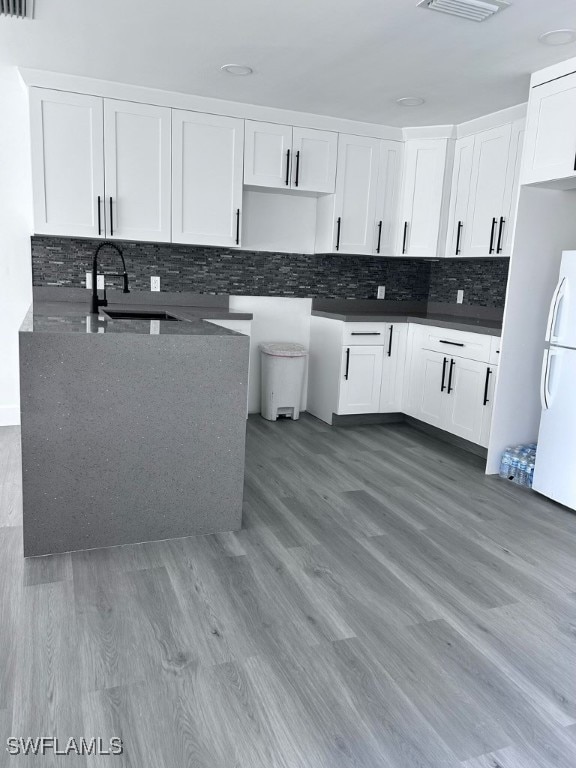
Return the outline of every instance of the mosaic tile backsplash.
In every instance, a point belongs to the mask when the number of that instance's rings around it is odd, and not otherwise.
[[[386,285],[386,299],[404,301],[443,301],[454,302],[457,287],[465,290],[465,303],[499,307],[504,305],[504,292],[508,260],[462,260],[446,262],[434,262],[417,259],[368,257],[342,254],[315,255],[260,252],[211,247],[117,241],[123,250],[132,287],[137,290],[150,290],[150,276],[160,275],[161,290],[172,292],[191,291],[197,293],[297,297],[367,299],[376,298],[377,285]],[[47,236],[32,236],[33,285],[41,286],[83,287],[86,273],[90,269],[94,252],[101,240]],[[118,266],[113,251],[109,257],[102,251],[100,264],[103,271],[117,271]]]

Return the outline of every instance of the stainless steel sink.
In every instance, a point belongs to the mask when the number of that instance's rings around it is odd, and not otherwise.
[[[138,319],[151,320],[174,321],[180,321],[180,318],[174,316],[164,311],[144,310],[123,310],[105,309],[107,310],[100,310],[111,319]]]

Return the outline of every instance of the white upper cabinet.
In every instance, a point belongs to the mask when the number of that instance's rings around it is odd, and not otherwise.
[[[244,181],[246,185],[274,188],[289,188],[291,179],[292,127],[283,125],[251,121],[245,120]]]
[[[372,254],[374,249],[377,191],[380,154],[380,141],[376,139],[341,134],[339,138],[337,180],[334,205],[333,236],[333,250],[351,254]]]
[[[474,135],[456,140],[452,180],[447,237],[446,256],[459,256],[463,254],[464,238],[467,232],[474,145]]]
[[[405,143],[403,184],[400,213],[400,230],[398,240],[400,246],[396,249],[400,254],[412,257],[437,257],[443,202],[444,178],[446,166],[448,141],[444,139],[410,139]]]
[[[477,134],[475,138],[470,195],[469,213],[465,235],[465,253],[469,256],[501,255],[503,234],[506,223],[504,212],[504,199],[507,177],[512,126],[508,124],[497,128]]]
[[[291,187],[304,191],[318,193],[333,193],[335,189],[338,143],[338,133],[305,128],[293,127]]]
[[[174,242],[235,247],[240,244],[243,170],[244,121],[233,118],[177,110],[172,112],[172,238]]]
[[[564,180],[564,186],[576,186],[576,75],[574,73],[532,88],[529,101],[522,180],[523,184],[543,183]]]
[[[397,241],[399,196],[402,168],[403,146],[402,142],[382,140],[380,144],[380,153],[376,211],[376,225],[374,253],[384,256],[394,256]]]
[[[34,214],[34,230],[39,234],[97,237],[104,234],[104,157],[103,134],[103,103],[102,98],[37,88],[30,88],[30,101]]]
[[[170,242],[171,196],[171,109],[129,102],[106,100],[104,104],[104,134],[107,235],[114,238]]]
[[[271,188],[296,189],[303,191],[318,193],[334,193],[337,156],[338,133],[252,121],[245,121],[245,150],[244,183],[249,186],[259,186]]]

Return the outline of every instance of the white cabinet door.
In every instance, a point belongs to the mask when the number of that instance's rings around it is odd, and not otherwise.
[[[406,323],[398,323],[385,326],[386,332],[384,339],[382,377],[379,413],[396,413],[402,411],[402,405],[404,382],[404,370],[405,364],[408,327]]]
[[[517,209],[520,177],[525,134],[525,120],[521,119],[513,123],[511,127],[511,135],[506,183],[504,197],[502,230],[499,230],[500,244],[500,255],[504,257],[511,257],[512,239]]]
[[[482,429],[484,413],[484,400],[487,364],[476,361],[459,358],[451,358],[447,371],[447,385],[442,424],[442,428],[473,443],[480,443],[482,435]]]
[[[334,250],[349,254],[369,254],[373,252],[380,143],[378,139],[340,134],[339,138],[334,217]]]
[[[467,233],[474,144],[474,136],[469,136],[457,140],[455,148],[454,164],[452,177],[451,194],[447,235],[446,257],[465,256],[465,238]]]
[[[522,183],[527,184],[576,177],[576,74],[572,74],[532,88],[529,102],[526,132],[526,142],[522,175]]]
[[[103,105],[102,98],[37,88],[30,88],[32,164],[34,207],[34,228],[36,233],[73,236],[96,237],[104,234],[104,157],[103,134]]]
[[[412,355],[412,362],[410,370],[410,377],[409,412],[413,417],[439,428],[444,428],[445,394],[447,387],[449,358],[441,353],[418,349],[414,349]]]
[[[171,226],[171,113],[169,108],[106,99],[104,103],[104,130],[107,236],[121,239],[169,242]]]
[[[469,256],[476,257],[502,254],[505,221],[503,216],[511,136],[511,125],[509,124],[476,135],[475,140],[469,208],[470,212],[465,238],[465,253]]]
[[[342,353],[338,414],[356,414],[375,413],[379,412],[383,356],[383,348],[379,346],[352,346],[343,348]]]
[[[447,146],[447,139],[419,139],[406,141],[404,155],[404,172],[401,211],[401,230],[399,234],[399,253],[411,257],[437,257],[443,196],[444,176],[446,164]]]
[[[376,214],[376,223],[374,252],[379,255],[386,256],[394,255],[397,239],[398,209],[402,166],[403,146],[401,142],[383,140],[380,144],[380,150]]]
[[[303,191],[322,193],[333,193],[335,189],[338,145],[338,133],[305,128],[293,127],[292,150],[293,155],[292,162],[291,187]]]
[[[291,183],[292,153],[292,127],[283,125],[251,121],[246,120],[245,125],[245,136],[244,181],[246,185],[274,188],[289,188]]]
[[[239,246],[241,230],[242,186],[243,168],[243,121],[234,118],[177,110],[172,112],[172,238],[173,242],[226,246]]]
[[[490,435],[493,409],[493,403],[497,380],[498,370],[498,366],[493,365],[485,367],[485,387],[483,401],[483,411],[481,437],[479,442],[483,447],[488,447]]]

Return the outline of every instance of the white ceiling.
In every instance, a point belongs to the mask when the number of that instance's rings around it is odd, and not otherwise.
[[[527,100],[530,72],[576,55],[576,44],[550,48],[537,42],[538,35],[554,28],[576,27],[576,0],[514,0],[511,8],[480,24],[417,8],[414,0],[89,0],[36,0],[36,18],[31,22],[0,17],[0,62],[207,96],[399,126],[459,123]],[[224,63],[246,63],[255,69],[251,77],[233,77],[219,71]],[[412,95],[425,96],[427,104],[417,108],[398,108],[394,99]]]

